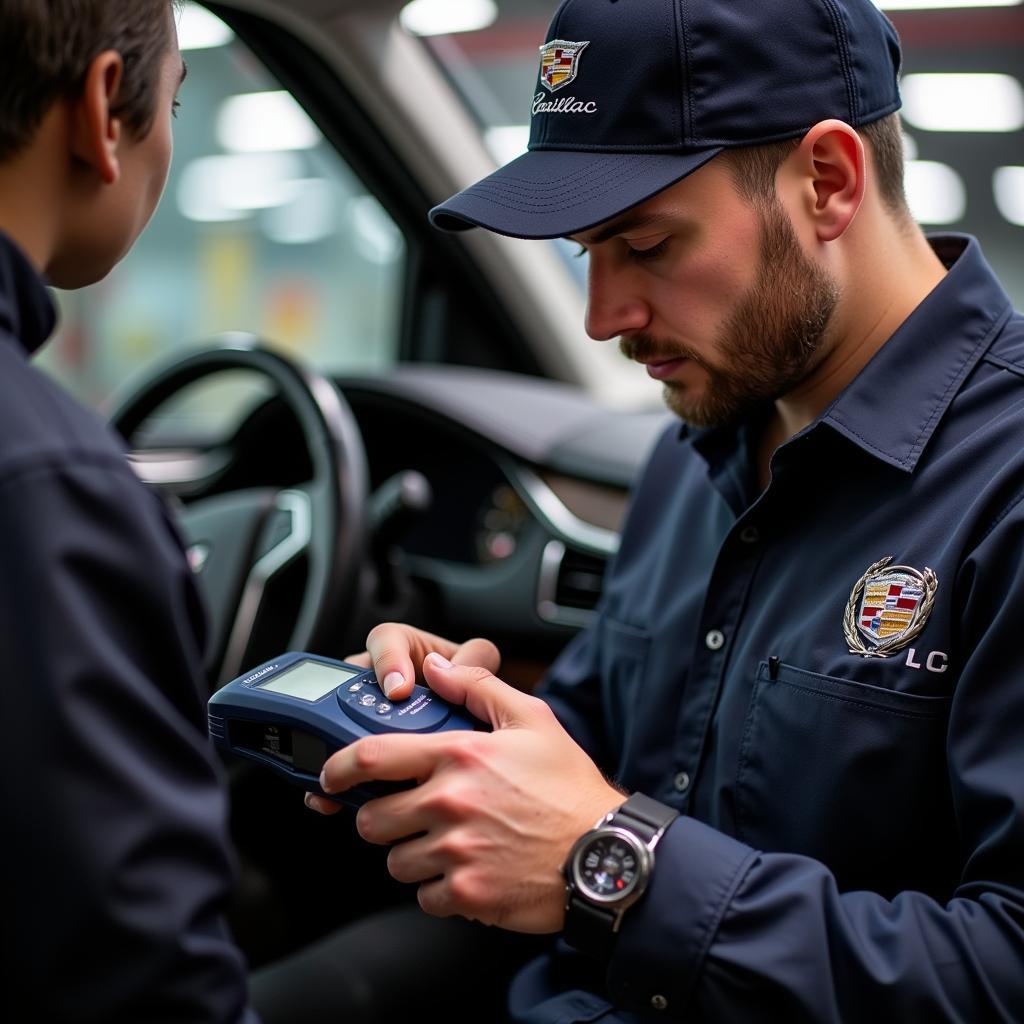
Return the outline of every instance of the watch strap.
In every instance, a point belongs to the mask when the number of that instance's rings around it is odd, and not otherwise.
[[[607,823],[626,828],[638,835],[649,847],[679,814],[677,810],[650,798],[641,793],[633,793],[612,815]]]
[[[575,893],[571,893],[567,904],[563,936],[564,941],[572,948],[604,960],[609,957],[617,932],[616,921],[617,913],[589,902]]]

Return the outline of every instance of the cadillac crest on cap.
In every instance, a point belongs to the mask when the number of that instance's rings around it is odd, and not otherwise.
[[[576,77],[580,56],[589,41],[577,42],[559,39],[554,39],[541,46],[541,67],[540,82],[544,87],[553,92],[572,82]]]
[[[563,0],[549,27],[530,104],[531,128],[529,151],[430,211],[433,225],[452,232],[476,226],[523,238],[551,238],[575,234],[608,220],[689,175],[726,148],[757,145],[801,136],[817,122],[833,116],[855,127],[885,117],[899,108],[900,47],[894,27],[870,0]]]

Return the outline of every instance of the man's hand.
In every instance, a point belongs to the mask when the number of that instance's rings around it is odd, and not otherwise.
[[[430,652],[437,652],[452,663],[484,667],[494,674],[498,671],[501,661],[500,652],[490,640],[475,638],[459,644],[406,624],[387,622],[377,626],[367,635],[367,651],[344,657],[346,662],[368,668],[372,667],[383,692],[389,700],[398,701],[410,697],[416,681],[427,682],[418,668]],[[307,793],[304,800],[307,806],[326,815],[335,814],[342,809],[338,803],[324,799],[313,793]]]
[[[378,625],[368,635],[366,652],[346,657],[346,661],[366,667],[373,667],[382,689],[389,700],[398,701],[408,698],[418,677],[418,668],[429,653],[435,652],[457,665],[471,665],[485,668],[496,674],[501,664],[501,656],[496,646],[489,640],[477,638],[458,644],[408,625],[388,622]]]
[[[425,681],[440,696],[493,726],[493,733],[456,731],[417,735],[387,733],[363,738],[334,754],[325,765],[322,781],[325,791],[335,793],[372,780],[417,780],[417,787],[364,803],[356,817],[357,830],[368,842],[393,846],[388,857],[389,872],[399,881],[419,884],[419,903],[426,912],[439,916],[459,915],[516,931],[542,933],[560,931],[564,918],[564,882],[561,869],[572,843],[605,813],[622,803],[625,795],[611,785],[581,748],[567,735],[545,703],[502,682],[486,667],[458,666],[434,651],[421,662]],[[310,795],[306,802],[316,810],[336,810],[334,803]],[[465,646],[446,645],[448,650],[465,652]],[[393,664],[381,653],[389,669],[401,662],[400,655]],[[425,642],[426,634],[417,633],[416,643]]]

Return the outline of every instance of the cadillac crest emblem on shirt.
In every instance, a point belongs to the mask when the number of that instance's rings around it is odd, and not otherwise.
[[[928,566],[921,571],[906,565],[890,565],[893,556],[886,556],[869,567],[853,588],[844,617],[844,632],[850,653],[866,657],[886,657],[906,646],[921,633],[931,612],[938,584],[936,575]]]

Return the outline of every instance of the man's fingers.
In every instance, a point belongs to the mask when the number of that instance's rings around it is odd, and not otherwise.
[[[304,800],[307,807],[321,814],[328,816],[335,814],[343,808],[336,802],[325,798],[311,792],[306,792]]]
[[[482,667],[494,675],[500,670],[501,658],[500,653],[494,643],[484,638],[474,638],[462,643],[451,655],[445,655],[449,660],[458,665],[477,666]]]
[[[376,626],[367,637],[367,654],[359,657],[357,664],[372,664],[377,678],[385,694],[390,700],[399,701],[409,697],[417,677],[416,668],[430,652],[438,652],[445,658],[458,664],[483,666],[492,672],[497,672],[500,666],[500,653],[491,641],[481,638],[472,639],[460,645],[454,642],[405,624],[389,622]]]
[[[390,733],[365,737],[339,750],[328,759],[321,775],[321,787],[328,793],[338,793],[363,783],[376,780],[387,781],[422,780],[429,776],[443,753],[443,748],[449,741],[449,734],[408,735]]]
[[[477,718],[495,728],[505,728],[536,720],[538,714],[546,713],[546,706],[537,699],[503,682],[485,668],[477,666],[465,666],[454,664],[434,652],[426,657],[423,664],[424,675],[431,688],[440,696],[451,703],[464,706]]]
[[[452,642],[401,623],[386,622],[376,626],[367,636],[367,651],[379,683],[386,696],[395,701],[406,699],[411,694],[416,678],[416,667],[430,650],[442,650],[447,658],[454,654],[457,645]]]
[[[360,808],[356,816],[356,826],[361,837],[371,843],[378,845],[398,844],[404,847],[413,841],[412,837],[428,832],[434,822],[429,812],[423,809],[421,787],[416,787],[369,801]],[[421,880],[410,878],[397,879],[401,881]],[[406,858],[411,856],[407,851]]]
[[[399,624],[385,623],[374,628],[367,637],[367,651],[379,683],[385,695],[392,700],[404,700],[411,694],[415,680],[415,669],[410,653],[411,638],[407,628]]]

